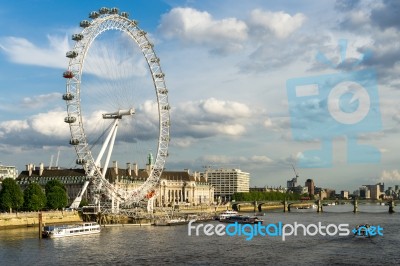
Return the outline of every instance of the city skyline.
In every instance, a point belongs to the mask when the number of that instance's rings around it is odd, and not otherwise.
[[[70,131],[64,120],[67,108],[61,98],[65,90],[65,82],[61,74],[69,66],[65,54],[73,45],[71,34],[80,32],[79,21],[87,19],[89,12],[104,7],[116,7],[129,13],[131,18],[138,20],[140,27],[148,32],[165,73],[171,108],[171,142],[165,167],[169,170],[189,169],[200,172],[203,166],[236,167],[251,174],[251,186],[280,186],[294,176],[292,165],[296,167],[301,180],[313,179],[317,186],[353,191],[361,185],[382,182],[388,187],[400,182],[397,154],[400,144],[395,137],[399,134],[400,112],[396,102],[400,81],[396,74],[400,64],[400,47],[396,44],[400,34],[399,19],[396,14],[400,4],[393,1],[323,1],[245,1],[102,1],[90,2],[72,1],[55,3],[43,0],[36,0],[33,5],[31,1],[8,2],[3,4],[0,19],[2,30],[0,37],[0,78],[2,82],[0,102],[0,136],[1,162],[5,165],[16,165],[21,172],[27,163],[47,163],[60,151],[59,167],[73,167],[76,155],[69,143]],[[288,80],[305,77],[326,75],[355,70],[353,62],[358,62],[356,70],[373,69],[377,72],[376,84],[379,95],[379,114],[382,124],[381,128],[373,132],[360,132],[359,141],[377,148],[381,154],[379,162],[347,163],[347,141],[344,135],[333,136],[332,166],[316,167],[312,164],[302,167],[298,162],[303,159],[313,162],[323,159],[307,157],[303,151],[319,148],[318,138],[299,141],[294,134],[297,125],[292,120],[287,85]],[[312,109],[301,128],[311,121],[321,121],[322,100],[307,108]],[[346,53],[343,59],[339,45],[341,40],[346,40]],[[327,63],[321,60],[320,54],[326,55]],[[121,165],[127,162],[120,158]],[[369,52],[370,58],[364,57]]]

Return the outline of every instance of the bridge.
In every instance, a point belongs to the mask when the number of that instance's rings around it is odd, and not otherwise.
[[[381,203],[388,207],[388,213],[394,213],[394,206],[396,206],[396,202],[394,200],[380,201],[363,200],[355,199],[351,199],[349,200],[298,200],[270,201],[252,201],[232,202],[232,209],[238,211],[242,210],[258,212],[262,212],[263,206],[269,209],[281,209],[285,212],[290,212],[293,207],[304,209],[312,208],[319,212],[323,212],[323,207],[335,204],[337,205],[342,204],[352,204],[354,213],[358,212],[358,206],[363,204],[372,203]]]
[[[303,208],[312,207],[315,203],[316,205],[316,201],[311,200],[303,201],[300,200],[296,201],[290,201],[284,200],[286,201],[256,201],[248,202],[250,201],[236,202],[232,203],[232,209],[238,211],[244,210],[248,211],[261,212],[263,209],[263,207],[269,209],[281,209],[285,212],[290,212],[291,207]]]

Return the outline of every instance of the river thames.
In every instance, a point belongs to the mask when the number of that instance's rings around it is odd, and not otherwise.
[[[352,213],[350,206],[332,206],[326,207],[323,213],[307,210],[300,210],[289,213],[276,212],[266,212],[264,216],[258,216],[264,220],[264,224],[279,223],[287,224],[300,223],[305,225],[321,223],[325,225],[334,224],[349,224],[350,230],[358,224],[378,225],[383,228],[383,236],[376,236],[372,238],[356,238],[351,235],[347,236],[322,236],[318,234],[314,236],[305,236],[301,234],[294,236],[287,236],[284,242],[281,237],[263,236],[258,235],[247,241],[245,236],[220,236],[216,235],[210,236],[201,233],[196,237],[194,229],[191,236],[188,235],[188,225],[170,226],[143,226],[103,227],[100,234],[94,235],[55,239],[38,239],[38,228],[27,228],[4,230],[0,230],[0,265],[287,265],[291,264],[298,265],[397,265],[400,260],[400,213],[388,214],[386,206],[360,206],[360,212],[356,214]],[[203,222],[203,224],[219,225],[218,221]]]

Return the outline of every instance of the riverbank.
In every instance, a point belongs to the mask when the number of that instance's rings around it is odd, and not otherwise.
[[[141,217],[134,218],[123,215],[109,214],[98,217],[95,215],[80,215],[78,211],[42,211],[42,218],[43,224],[63,224],[80,222],[84,221],[97,221],[103,225],[141,225],[150,224],[153,217]],[[39,223],[39,212],[20,212],[16,213],[0,213],[0,230],[4,229],[30,227],[38,227]],[[232,206],[228,205],[221,205],[219,206],[199,206],[181,207],[174,210],[171,208],[166,208],[162,210],[155,211],[154,216],[157,217],[166,215],[166,214],[184,217],[188,215],[199,215],[210,216],[217,215],[225,210],[232,209]],[[254,205],[248,204],[241,204],[238,212],[254,212]],[[262,211],[274,210],[283,208],[283,205],[279,204],[271,204],[269,205],[262,205]]]
[[[39,212],[20,212],[16,213],[0,213],[0,230],[5,229],[13,228],[30,227],[38,227],[39,223]],[[67,223],[82,222],[82,219],[77,211],[47,211],[49,212],[42,211],[42,218],[43,224],[62,224]]]

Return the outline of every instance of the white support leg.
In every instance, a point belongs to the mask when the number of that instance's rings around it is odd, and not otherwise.
[[[114,202],[114,196],[112,196],[111,201],[111,213],[115,213]]]
[[[111,137],[113,134],[118,124],[118,119],[115,119],[115,121],[105,141],[104,142],[102,147],[99,153],[95,162],[95,166],[98,166],[102,157],[103,157],[105,150],[107,147],[110,141]],[[95,168],[93,168],[90,173],[89,176],[92,176],[95,170]]]
[[[109,144],[109,148],[107,156],[106,161],[103,168],[102,177],[104,180],[108,166],[111,156],[114,145],[115,140],[117,132],[118,126],[118,122],[115,126],[112,136],[110,146]]]

